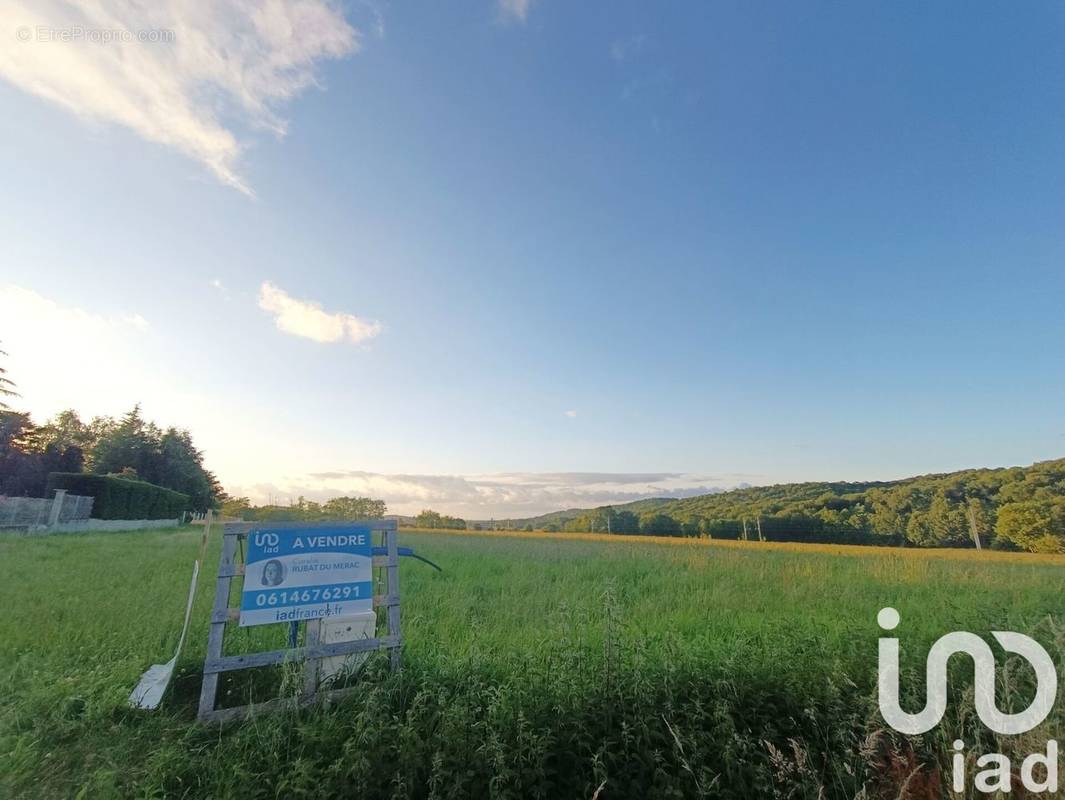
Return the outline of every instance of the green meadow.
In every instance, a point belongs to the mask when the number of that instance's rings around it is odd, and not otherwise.
[[[400,542],[444,567],[441,574],[410,558],[402,561],[403,669],[392,675],[381,657],[369,660],[351,680],[362,689],[340,703],[225,725],[198,725],[195,717],[220,538],[213,534],[179,671],[161,708],[152,713],[128,709],[125,700],[145,668],[169,659],[177,642],[191,567],[200,546],[200,528],[186,530],[0,538],[0,797],[240,797],[551,798],[562,797],[893,798],[942,796],[950,743],[957,737],[981,751],[1021,752],[1050,737],[1065,739],[1063,703],[1029,740],[997,741],[968,710],[972,667],[957,659],[950,712],[939,729],[920,737],[901,737],[886,730],[876,706],[877,610],[892,605],[901,613],[905,706],[923,704],[923,659],[931,642],[951,630],[1016,630],[1033,636],[1062,664],[1065,645],[1064,557],[965,551],[930,551],[533,534],[504,536],[400,531]],[[227,675],[220,694],[227,705],[299,691],[293,666]],[[286,632],[279,626],[264,626],[227,637],[227,653],[280,647]],[[1003,694],[1023,707],[1032,679],[1021,666],[1003,671]]]

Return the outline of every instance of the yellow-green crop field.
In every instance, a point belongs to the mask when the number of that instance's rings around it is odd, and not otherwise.
[[[191,566],[200,546],[200,529],[0,539],[0,797],[125,797],[608,798],[709,797],[748,798],[931,798],[945,795],[951,741],[961,737],[974,752],[1022,753],[1051,738],[1065,739],[1063,703],[1027,738],[994,736],[971,714],[972,665],[955,659],[950,710],[937,730],[916,738],[887,731],[876,704],[877,611],[891,605],[901,613],[904,706],[923,705],[923,664],[930,643],[949,631],[1017,630],[1039,640],[1061,667],[1065,653],[1065,557],[699,541],[591,535],[400,532],[400,542],[444,567],[443,574],[404,558],[401,571],[405,644],[401,673],[390,674],[383,659],[369,661],[355,680],[361,691],[330,707],[267,715],[223,727],[198,725],[195,716],[220,537],[213,536],[178,674],[161,708],[153,713],[128,709],[125,700],[144,668],[169,659],[178,637]],[[290,666],[230,675],[221,688],[227,705],[299,691]],[[230,652],[283,645],[284,626],[265,626],[228,637]],[[1002,695],[1022,707],[1031,693],[1033,677],[1019,666],[1002,670]]]

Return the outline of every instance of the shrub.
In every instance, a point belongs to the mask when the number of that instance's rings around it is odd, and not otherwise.
[[[190,506],[190,499],[187,495],[145,482],[112,476],[107,476],[83,473],[64,473],[54,472],[48,476],[48,490],[65,489],[72,495],[90,496],[94,498],[92,514],[94,518],[111,520],[168,519],[179,518]]]

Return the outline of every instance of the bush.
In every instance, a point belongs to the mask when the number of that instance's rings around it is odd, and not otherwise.
[[[92,517],[105,520],[175,519],[190,509],[190,499],[187,495],[145,482],[116,477],[82,473],[64,473],[54,472],[48,476],[48,492],[65,488],[71,495],[90,496],[94,498]]]

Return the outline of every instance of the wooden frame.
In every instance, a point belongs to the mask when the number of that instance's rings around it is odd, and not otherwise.
[[[305,706],[321,700],[327,701],[351,692],[355,687],[318,692],[318,664],[322,658],[389,648],[392,670],[399,669],[402,640],[400,625],[399,560],[396,521],[375,519],[347,522],[235,523],[225,524],[209,635],[198,714],[199,721],[225,721],[242,718],[252,713]],[[244,564],[236,562],[237,546],[250,532],[261,529],[278,530],[341,526],[369,528],[372,533],[381,532],[385,554],[372,556],[372,567],[385,570],[386,591],[373,597],[373,608],[386,607],[387,635],[373,638],[319,645],[320,620],[305,621],[305,646],[263,652],[225,656],[223,652],[226,624],[239,621],[239,607],[229,607],[233,579],[244,575]],[[224,672],[294,662],[304,662],[304,692],[299,696],[222,709],[215,708],[219,675]]]

